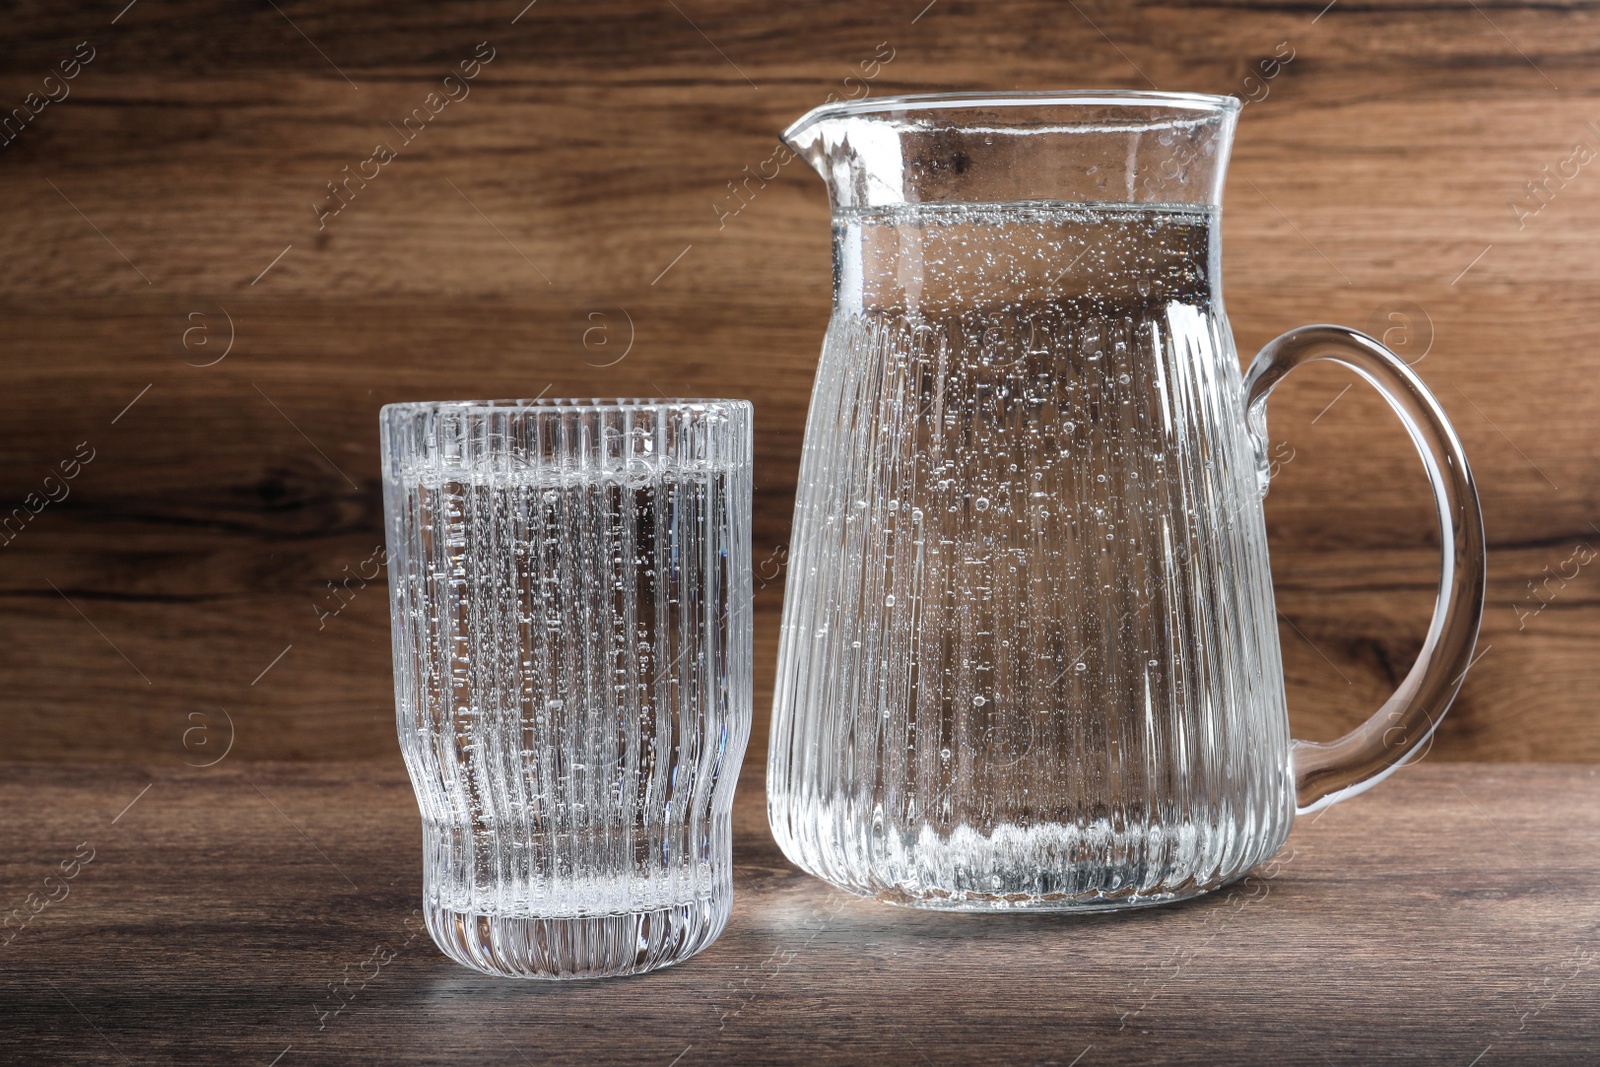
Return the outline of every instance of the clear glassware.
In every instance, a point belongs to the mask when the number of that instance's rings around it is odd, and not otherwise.
[[[782,850],[802,868],[849,891],[916,907],[963,910],[1123,908],[1184,898],[1224,885],[1278,850],[1296,816],[1372,785],[1419,749],[1460,687],[1476,637],[1485,584],[1482,520],[1466,459],[1442,410],[1405,363],[1371,338],[1333,325],[1297,329],[1268,344],[1242,380],[1220,290],[1220,195],[1239,103],[1232,98],[1160,93],[968,94],[825,105],[800,119],[783,138],[827,180],[833,212],[834,305],[813,393],[798,486],[769,752],[769,820]],[[1424,649],[1397,693],[1365,726],[1332,745],[1290,742],[1264,522],[1267,393],[1290,368],[1314,358],[1344,363],[1384,394],[1418,446],[1431,482],[1443,534],[1442,587]]]
[[[400,743],[422,813],[425,921],[444,953],[481,972],[516,977],[581,978],[635,973],[679,962],[713,942],[732,909],[730,806],[751,723],[751,405],[741,400],[633,401],[511,400],[388,405],[381,414],[397,718]]]

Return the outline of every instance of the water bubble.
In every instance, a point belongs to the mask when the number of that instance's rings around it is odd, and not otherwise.
[[[985,697],[981,695],[974,695],[972,702],[975,707],[983,707],[987,702]]]
[[[896,605],[896,598],[894,594],[890,594],[885,597],[885,606],[892,607]]]
[[[1075,671],[1082,673],[1087,670],[1087,663],[1080,661],[1075,666]]]
[[[940,752],[941,760],[947,761],[952,757],[952,751],[948,748],[943,748]]]
[[[979,497],[974,500],[974,507],[978,512],[986,511],[989,507],[989,502],[987,498],[983,497]]]

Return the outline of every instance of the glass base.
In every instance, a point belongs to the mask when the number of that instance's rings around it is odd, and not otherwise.
[[[426,923],[434,941],[447,956],[470,968],[499,977],[568,980],[630,975],[665,967],[691,957],[713,942],[725,927],[732,909],[730,894],[693,900],[665,908],[622,914],[564,917],[527,917],[462,913],[425,902]]]

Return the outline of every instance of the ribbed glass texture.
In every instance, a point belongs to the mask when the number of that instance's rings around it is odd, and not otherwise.
[[[732,908],[730,805],[751,722],[750,405],[741,401],[495,401],[389,405],[381,417],[399,738],[422,814],[425,912],[431,934],[444,952],[469,967],[501,976],[575,978],[634,973],[677,962],[704,948],[721,932]]]
[[[1037,202],[915,204],[835,213],[835,306],[816,380],[798,487],[769,753],[769,819],[784,853],[808,871],[854,892],[921,907],[963,910],[1114,908],[1203,893],[1238,876],[1280,847],[1294,815],[1294,791],[1256,451],[1245,427],[1239,368],[1218,289],[1218,218],[1211,206]]]

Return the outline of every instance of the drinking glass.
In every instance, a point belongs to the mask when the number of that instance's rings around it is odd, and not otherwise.
[[[381,411],[397,720],[401,746],[422,814],[425,918],[434,940],[449,957],[483,972],[515,977],[580,978],[635,973],[681,961],[715,940],[732,909],[730,804],[751,724],[751,405],[732,400],[506,400],[394,404]]]
[[[826,179],[833,209],[834,305],[811,402],[796,500],[769,754],[769,819],[782,850],[801,867],[850,891],[916,907],[980,911],[1124,908],[1195,896],[1237,878],[1280,848],[1295,817],[1370,786],[1420,750],[1444,714],[1470,663],[1485,591],[1483,525],[1467,460],[1444,412],[1409,366],[1374,339],[1333,325],[1295,329],[1269,344],[1242,378],[1221,288],[1221,192],[1239,101],[1188,93],[952,93],[836,103],[810,112],[783,139]],[[1262,499],[1269,472],[1264,410],[1269,392],[1293,367],[1323,358],[1343,364],[1380,390],[1417,446],[1428,475],[1443,548],[1436,613],[1414,666],[1392,698],[1362,727],[1329,745],[1290,741]]]

